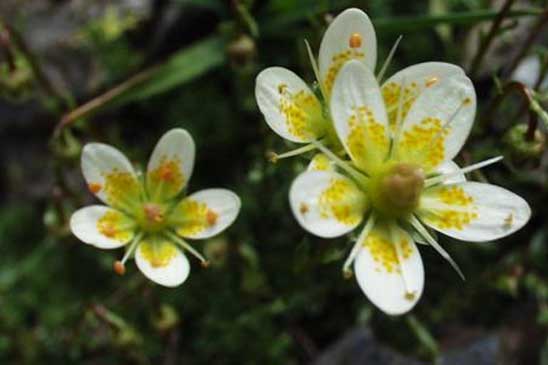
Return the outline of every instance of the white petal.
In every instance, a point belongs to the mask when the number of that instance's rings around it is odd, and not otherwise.
[[[182,284],[188,277],[190,270],[190,265],[188,260],[178,247],[171,242],[158,238],[150,238],[152,239],[142,241],[138,246],[135,255],[136,264],[140,271],[148,278],[158,284],[168,287],[175,287]]]
[[[81,161],[82,171],[89,188],[96,196],[104,202],[116,208],[122,209],[126,211],[130,210],[133,205],[139,201],[142,191],[142,187],[129,160],[118,150],[108,145],[99,143],[90,143],[85,145],[82,152]]]
[[[353,181],[340,174],[329,171],[309,171],[301,174],[294,180],[289,193],[290,204],[294,215],[303,228],[318,236],[328,238],[340,236],[353,230],[362,221],[366,208],[366,197]]]
[[[170,219],[176,230],[179,235],[186,238],[197,239],[205,239],[216,235],[220,233],[232,224],[236,219],[241,207],[241,202],[238,196],[230,190],[222,189],[206,189],[195,193],[187,197],[180,202],[174,210]]]
[[[404,120],[413,103],[424,90],[449,77],[456,75],[464,75],[464,71],[460,67],[448,63],[436,62],[425,62],[408,67],[398,72],[388,79],[382,86],[382,92],[391,126],[395,130],[399,113],[400,97],[400,92],[403,86],[404,96],[401,105],[402,106],[401,115],[402,120]]]
[[[150,158],[147,169],[147,189],[152,200],[157,201],[164,201],[174,197],[180,192],[190,179],[193,170],[195,157],[195,144],[190,134],[185,129],[172,129],[163,135],[157,144]]]
[[[268,125],[280,136],[291,141],[299,143],[309,142],[323,136],[326,121],[324,119],[321,105],[317,98],[304,81],[291,71],[281,67],[271,67],[264,70],[257,76],[255,92],[257,103]]]
[[[366,296],[379,308],[386,313],[392,315],[399,315],[407,312],[414,307],[422,294],[424,286],[424,270],[420,254],[410,235],[399,227],[393,227],[381,226],[374,229],[367,238],[355,261],[354,268],[357,281]],[[392,235],[389,230],[393,231]]]
[[[531,217],[531,210],[527,202],[517,195],[505,189],[494,185],[475,182],[466,182],[457,184],[432,187],[424,192],[420,202],[419,215],[423,222],[434,229],[450,236],[461,240],[477,242],[495,240],[511,234],[523,227]]]
[[[124,214],[114,209],[100,205],[94,205],[82,208],[73,213],[70,220],[70,227],[72,232],[77,238],[86,243],[101,249],[113,249],[121,247],[128,243],[134,236],[134,222]]]
[[[436,170],[435,173],[440,175],[451,174],[460,170],[460,167],[453,161],[446,161],[439,166]],[[444,180],[443,184],[447,185],[464,182],[466,181],[465,174],[459,173],[448,178]]]
[[[358,61],[349,61],[340,72],[335,83],[331,100],[331,112],[335,129],[347,152],[358,167],[366,172],[370,172],[383,163],[388,153],[390,144],[387,130],[388,126],[387,117],[382,96],[375,77],[369,69]]]
[[[373,73],[375,68],[377,55],[377,48],[375,30],[368,16],[362,11],[356,8],[352,8],[344,11],[334,19],[324,34],[320,47],[319,58],[319,66],[320,76],[328,93],[329,94],[338,73],[346,61],[352,59],[356,59],[368,67]],[[358,38],[360,43],[359,47],[351,48],[350,43],[353,36]]]
[[[444,162],[452,160],[460,150],[468,136],[472,126],[476,110],[476,97],[474,87],[471,81],[464,74],[456,74],[451,77],[443,79],[428,89],[424,90],[414,103],[406,117],[403,123],[401,135],[396,147],[397,155],[400,160],[411,163],[416,163],[431,172]]]

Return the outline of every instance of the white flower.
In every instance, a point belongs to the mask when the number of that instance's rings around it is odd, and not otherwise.
[[[315,140],[322,139],[328,144],[337,146],[338,142],[331,120],[326,102],[329,98],[336,77],[345,62],[352,59],[358,60],[373,70],[376,66],[376,38],[374,29],[367,15],[359,9],[347,9],[334,19],[326,31],[321,43],[318,68],[309,48],[309,52],[323,98],[319,99],[303,80],[290,70],[280,67],[271,67],[264,70],[257,76],[255,94],[258,105],[268,125],[280,136],[290,141],[298,143],[309,143]],[[313,145],[308,145],[302,148],[276,157],[287,157],[314,149]]]
[[[114,268],[117,273],[123,274],[125,261],[133,255],[138,267],[146,277],[163,286],[172,287],[182,284],[188,276],[190,269],[189,263],[181,248],[198,257],[204,265],[208,262],[184,239],[206,239],[219,233],[231,225],[238,215],[241,203],[237,195],[226,189],[208,189],[180,198],[192,174],[195,155],[195,146],[192,138],[184,129],[173,129],[162,136],[155,148],[148,164],[146,176],[142,178],[136,173],[128,159],[118,150],[105,144],[91,143],[84,147],[81,160],[83,174],[90,191],[109,206],[95,205],[81,208],[72,215],[70,225],[73,234],[84,242],[101,249],[127,248],[122,260],[115,263]]]
[[[513,233],[527,222],[531,213],[528,204],[516,194],[494,185],[465,181],[465,173],[501,159],[496,158],[461,169],[452,160],[461,149],[472,127],[476,109],[476,98],[473,85],[460,68],[448,64],[426,63],[410,67],[396,74],[380,88],[370,68],[357,61],[348,61],[339,73],[332,90],[330,105],[334,128],[350,159],[344,161],[320,142],[311,142],[328,156],[341,172],[325,169],[321,171],[306,171],[296,178],[290,190],[290,203],[294,214],[301,225],[315,235],[328,238],[344,235],[364,223],[357,241],[344,265],[346,274],[352,262],[358,283],[368,298],[385,313],[396,315],[409,311],[421,296],[424,284],[424,271],[421,257],[414,241],[430,245],[454,266],[461,275],[460,270],[431,234],[432,229],[458,239],[477,242],[495,240]]]

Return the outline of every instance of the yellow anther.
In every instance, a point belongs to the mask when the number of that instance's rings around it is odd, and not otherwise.
[[[98,183],[91,183],[87,185],[89,186],[88,187],[89,191],[93,193],[93,194],[97,194],[102,189],[102,185]]]
[[[349,47],[354,49],[357,48],[361,47],[362,43],[362,36],[358,33],[354,33],[350,36],[349,41]]]
[[[470,98],[468,97],[463,100],[463,105],[465,105],[465,106],[470,104],[472,102]]]
[[[274,152],[270,151],[266,153],[267,160],[268,159],[271,163],[275,163],[278,162],[278,154]]]
[[[509,213],[507,217],[504,220],[504,222],[505,226],[510,227],[512,226],[514,219],[514,215],[513,213]]]
[[[170,182],[174,180],[174,172],[170,165],[166,164],[165,164],[160,167],[159,174],[161,180]]]
[[[440,80],[436,77],[430,77],[430,78],[426,80],[425,85],[426,87],[430,87],[437,83]]]

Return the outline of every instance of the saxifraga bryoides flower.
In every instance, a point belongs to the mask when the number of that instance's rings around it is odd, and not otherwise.
[[[232,224],[238,215],[241,204],[238,196],[227,189],[205,189],[184,197],[184,192],[193,171],[195,155],[195,144],[189,133],[182,129],[173,129],[164,134],[157,144],[149,161],[145,176],[138,175],[127,158],[117,149],[101,143],[90,143],[84,147],[81,159],[82,171],[90,191],[109,206],[95,205],[81,208],[72,215],[70,225],[73,234],[82,241],[101,249],[127,248],[123,259],[114,263],[115,272],[124,274],[126,260],[134,256],[137,266],[146,277],[163,286],[174,287],[183,283],[189,275],[191,265],[182,250],[187,251],[198,258],[204,265],[208,262],[185,239],[206,239],[218,234]]]

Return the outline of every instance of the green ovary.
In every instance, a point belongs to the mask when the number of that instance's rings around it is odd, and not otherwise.
[[[425,176],[423,169],[415,165],[403,163],[398,163],[389,165],[370,178],[366,190],[373,208],[379,215],[389,218],[401,218],[411,213],[417,208],[424,185]]]

